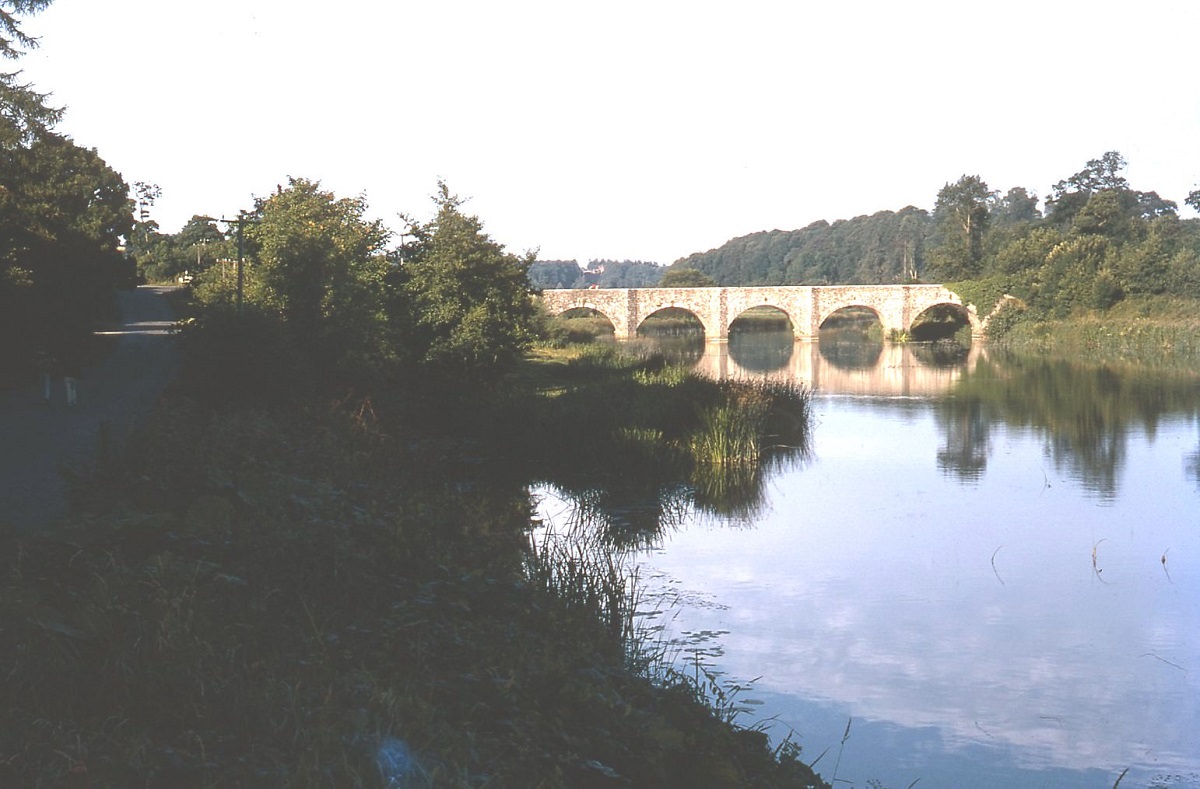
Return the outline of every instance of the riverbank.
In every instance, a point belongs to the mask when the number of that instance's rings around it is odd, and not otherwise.
[[[1061,355],[1100,355],[1107,359],[1135,359],[1142,363],[1155,360],[1167,363],[1200,360],[1200,300],[1170,296],[1128,297],[1106,310],[1081,311],[1067,318],[1055,319],[1017,314],[1011,319],[1006,319],[1003,334],[989,339],[991,343],[1016,349]]]
[[[791,745],[772,751],[763,733],[734,727],[701,684],[677,673],[655,672],[654,655],[628,639],[633,601],[623,579],[602,573],[605,558],[531,550],[529,494],[508,474],[492,474],[493,448],[470,433],[470,425],[492,421],[483,405],[437,403],[439,419],[421,421],[418,407],[385,396],[262,410],[210,411],[177,392],[143,425],[120,460],[95,466],[75,491],[80,510],[53,539],[5,537],[0,582],[0,659],[9,698],[0,723],[0,784],[29,786],[393,786],[729,786],[822,786]],[[540,395],[560,398],[583,378],[620,374],[637,382],[636,371],[578,367],[532,371]],[[671,396],[661,382],[643,373],[658,399]],[[431,431],[427,424],[465,425],[459,433]]]

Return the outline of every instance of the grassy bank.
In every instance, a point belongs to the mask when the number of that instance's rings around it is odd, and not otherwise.
[[[6,703],[0,714],[0,786],[302,787],[813,786],[819,782],[790,746],[773,753],[763,734],[730,726],[698,682],[670,672],[654,672],[630,642],[631,590],[603,552],[557,553],[529,544],[530,500],[513,473],[491,473],[503,462],[497,440],[523,426],[496,424],[591,386],[648,387],[683,414],[685,398],[716,397],[714,383],[668,387],[643,368],[562,361],[532,367],[505,387],[505,403],[437,404],[438,418],[421,419],[422,405],[387,396],[265,411],[209,411],[178,394],[147,422],[122,461],[95,469],[76,490],[80,513],[73,529],[50,540],[3,539],[0,570],[0,660]],[[561,435],[565,426],[548,419],[542,428]]]
[[[1059,355],[1101,356],[1105,358],[1136,360],[1143,363],[1200,363],[1200,301],[1177,297],[1157,296],[1153,297],[1130,297],[1103,311],[1081,311],[1066,319],[1050,319],[1026,316],[1011,320],[1002,334],[991,341],[1018,350],[1031,350]]]

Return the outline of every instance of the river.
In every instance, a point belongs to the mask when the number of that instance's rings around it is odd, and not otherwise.
[[[827,781],[843,787],[1114,787],[1196,787],[1200,779],[1200,374],[1163,365],[1099,364],[1017,356],[976,348],[964,357],[946,358],[921,346],[839,342],[797,343],[764,334],[704,345],[693,361],[710,375],[796,379],[814,388],[812,450],[803,461],[784,465],[767,481],[762,501],[733,520],[691,509],[636,555],[645,629],[656,632],[680,671],[701,665],[733,699],[739,724],[764,727],[778,743],[789,736]],[[541,515],[551,523],[569,518],[570,501],[542,488]]]

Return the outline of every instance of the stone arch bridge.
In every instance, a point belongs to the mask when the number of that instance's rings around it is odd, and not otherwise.
[[[958,295],[937,284],[896,285],[795,286],[616,289],[549,289],[542,292],[541,299],[549,312],[555,316],[576,308],[590,309],[606,317],[614,327],[616,339],[633,339],[643,320],[668,307],[691,312],[702,323],[707,340],[727,340],[732,322],[749,309],[766,306],[776,308],[788,316],[797,340],[816,337],[821,324],[834,313],[846,307],[864,307],[876,312],[886,336],[892,332],[908,332],[917,318],[932,308],[942,305],[954,305],[969,322],[974,335],[982,335],[984,327],[973,305],[964,305]]]

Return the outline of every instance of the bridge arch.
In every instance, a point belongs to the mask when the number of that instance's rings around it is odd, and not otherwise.
[[[695,326],[700,326],[707,338],[708,331],[699,315],[685,307],[670,306],[661,308],[642,317],[636,328],[636,333],[641,336],[647,333],[649,327],[655,319],[670,321],[674,319],[677,327],[679,322],[691,323]]]
[[[973,335],[981,334],[981,325],[974,311],[963,305],[950,302],[939,302],[929,306],[914,316],[908,333],[915,339],[923,340],[938,339],[951,336],[964,326],[969,326]]]
[[[576,307],[565,310],[556,317],[580,321],[580,326],[587,327],[583,330],[584,334],[597,336],[606,335],[615,335],[616,328],[611,316],[587,307]],[[569,323],[567,327],[569,331],[575,327]]]
[[[829,320],[840,313],[857,310],[870,313],[882,325],[884,320],[878,309],[868,304],[852,303],[848,303],[840,306],[829,306],[825,312],[814,317],[814,322],[818,329],[824,328]]]
[[[727,337],[727,326],[724,321],[721,293],[724,288],[653,288],[630,290],[632,308],[631,321],[635,335],[646,318],[667,309],[683,310],[694,315],[703,327],[706,341]]]
[[[741,325],[747,328],[752,328],[757,325],[769,323],[781,324],[786,322],[791,331],[795,332],[795,325],[793,319],[784,308],[768,304],[751,306],[737,314],[730,313],[730,320],[727,330],[727,334],[731,333],[736,326]]]

